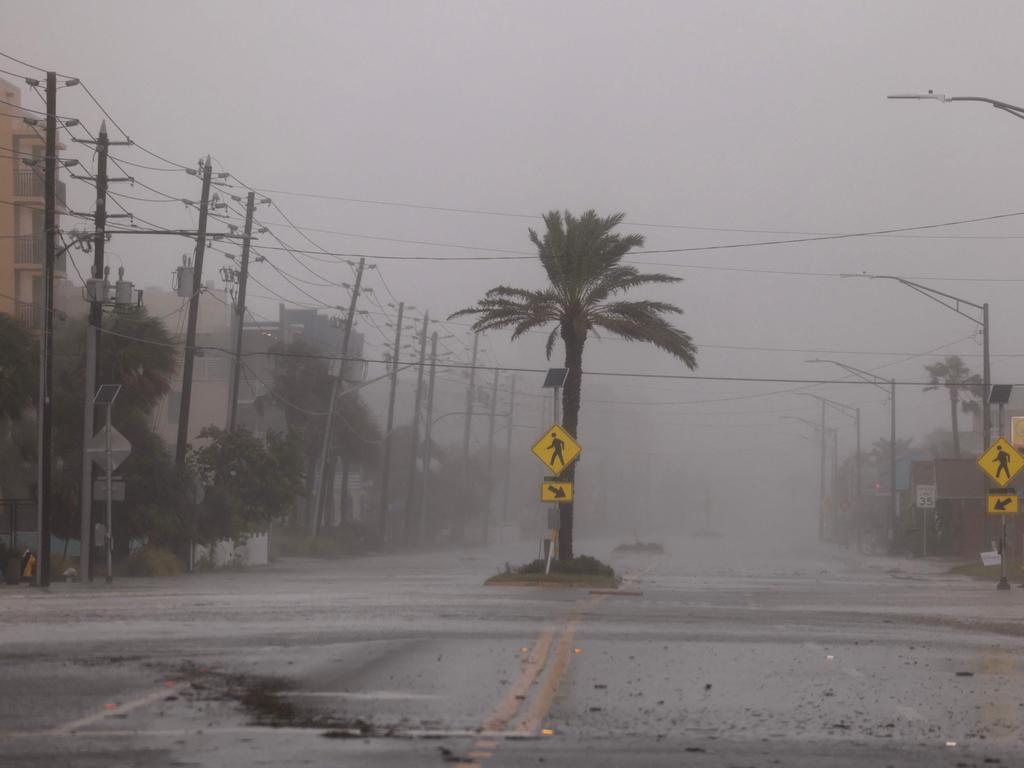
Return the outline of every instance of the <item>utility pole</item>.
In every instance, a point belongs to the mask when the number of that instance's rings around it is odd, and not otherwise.
[[[473,406],[475,383],[475,372],[478,352],[479,332],[474,333],[470,372],[466,398],[466,410],[462,449],[463,457],[462,465],[463,485],[463,494],[466,498],[470,497],[469,449],[471,430],[471,422],[473,415]],[[465,511],[461,511],[459,516],[464,516]],[[464,523],[463,519],[460,531]]]
[[[184,473],[186,451],[189,434],[189,419],[195,351],[195,340],[199,306],[199,300],[203,285],[202,278],[203,261],[206,247],[206,235],[212,168],[209,154],[204,163],[195,255],[192,287],[193,291],[189,301],[189,306],[183,368],[181,398],[175,458],[175,464],[179,473]]]
[[[332,383],[331,392],[317,475],[313,507],[309,526],[311,535],[316,537],[326,481],[327,456],[331,442],[339,385],[342,381],[347,360],[349,345],[365,263],[365,258],[360,258],[344,329],[340,364]]]
[[[246,291],[253,219],[255,204],[255,193],[251,191],[247,194],[246,216],[242,249],[240,271],[238,279],[238,292],[235,310],[235,328],[234,359],[229,406],[228,432],[235,432],[242,359],[243,333],[246,305]]]
[[[81,140],[85,144],[95,143],[97,155],[95,183],[96,199],[94,219],[92,280],[87,282],[86,291],[90,306],[86,334],[86,362],[83,419],[82,470],[80,497],[81,538],[80,543],[80,580],[84,583],[93,579],[94,569],[92,559],[93,550],[92,499],[94,471],[92,459],[85,450],[94,433],[96,409],[92,404],[100,378],[100,356],[102,333],[102,307],[107,298],[108,285],[104,275],[107,212],[106,201],[109,181],[125,181],[129,179],[109,179],[107,170],[109,147],[113,145],[129,145],[128,141],[110,142],[105,121],[102,121],[96,142]]]
[[[405,540],[411,543],[415,535],[414,506],[416,502],[416,460],[419,453],[419,422],[421,409],[425,359],[427,330],[429,321],[429,312],[425,312],[420,337],[420,344],[419,361],[412,422],[411,427],[411,442],[408,489],[405,508],[404,533]]]
[[[515,377],[513,376],[511,381],[509,407],[507,422],[506,447],[503,496],[502,517],[503,523],[508,523],[508,513],[509,493],[511,474],[511,452],[514,408],[515,404]]]
[[[818,517],[818,535],[819,541],[824,541],[824,507],[826,490],[826,404],[823,400],[821,403],[821,416],[820,433],[821,437],[820,452],[819,502]]]
[[[899,500],[896,485],[896,382],[894,378],[890,382],[890,405],[891,409],[890,420],[890,490],[891,496],[889,525],[887,527],[887,551],[892,554],[895,550],[896,544],[895,529],[896,521],[899,511]]]
[[[418,516],[419,530],[418,534],[420,542],[424,539],[426,514],[429,510],[428,499],[430,480],[430,470],[432,459],[432,444],[433,408],[435,385],[438,333],[434,331],[431,338],[431,356],[425,417],[425,426],[423,464],[424,468],[423,485],[419,501],[419,511]]]
[[[86,448],[93,435],[95,422],[93,401],[99,376],[98,369],[100,335],[102,324],[102,297],[89,295],[90,305],[86,336],[85,393],[83,419],[82,470],[80,505],[81,526],[80,531],[80,580],[84,583],[92,580],[93,574],[92,552],[93,542],[92,518],[93,464],[91,457],[86,452]],[[105,227],[106,223],[107,165],[109,142],[105,121],[101,125],[97,140],[96,206],[94,216],[94,230],[92,280],[102,280],[104,267]]]
[[[493,486],[492,471],[493,471],[494,441],[499,371],[496,367],[493,374],[490,402],[486,480],[488,495],[486,502],[482,507],[482,542],[485,546],[488,542],[490,515],[491,491]]]
[[[37,490],[39,545],[37,584],[46,588],[50,583],[50,548],[52,501],[52,455],[52,406],[53,298],[56,251],[56,134],[57,130],[56,107],[56,73],[51,71],[46,74],[46,117],[44,195],[44,232],[45,240],[43,329],[39,409],[39,449]]]
[[[384,438],[383,464],[381,478],[379,524],[379,535],[382,542],[386,540],[387,534],[389,496],[390,464],[392,437],[399,359],[404,311],[404,302],[400,302],[398,306],[394,346],[391,364],[390,390],[388,405],[386,427]]]

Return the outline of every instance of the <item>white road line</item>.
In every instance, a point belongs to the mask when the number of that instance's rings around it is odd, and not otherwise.
[[[67,735],[80,730],[116,715],[122,715],[161,700],[172,694],[179,688],[180,684],[175,683],[142,697],[117,706],[110,709],[104,709],[91,715],[71,721],[46,732],[50,735]]]
[[[444,698],[440,695],[398,691],[375,691],[361,692],[339,691],[282,691],[275,695],[281,696],[305,698],[337,698],[355,700],[434,700]]]

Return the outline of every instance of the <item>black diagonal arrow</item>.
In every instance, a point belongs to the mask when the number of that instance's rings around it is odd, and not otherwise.
[[[565,498],[566,494],[564,490],[560,486],[549,485],[548,489],[552,496],[558,499]]]
[[[1001,498],[995,503],[994,508],[996,511],[1000,511],[1005,510],[1012,500],[1011,498]]]

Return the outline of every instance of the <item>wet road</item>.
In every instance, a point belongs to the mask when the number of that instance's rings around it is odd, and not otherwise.
[[[1022,765],[1024,589],[999,594],[992,585],[946,575],[942,565],[860,557],[838,548],[770,548],[756,541],[680,539],[668,543],[669,555],[612,555],[612,542],[584,542],[580,550],[609,560],[627,579],[622,595],[592,594],[589,590],[481,586],[500,563],[530,559],[530,545],[337,562],[289,561],[263,569],[163,580],[124,580],[113,586],[56,585],[48,594],[27,588],[0,588],[0,764],[24,766],[251,766],[264,765],[401,766],[856,766]]]

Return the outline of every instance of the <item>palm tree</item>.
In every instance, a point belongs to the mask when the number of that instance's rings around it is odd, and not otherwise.
[[[961,458],[958,425],[958,404],[964,413],[977,413],[979,409],[978,399],[982,397],[982,378],[977,374],[973,374],[958,356],[953,355],[925,367],[930,377],[931,384],[924,388],[924,392],[945,387],[950,399],[953,446],[954,458]]]
[[[639,234],[620,235],[613,232],[625,216],[621,213],[602,218],[590,209],[578,217],[552,210],[543,217],[546,228],[542,239],[533,229],[528,230],[550,285],[538,290],[501,286],[490,289],[476,306],[454,313],[451,317],[475,315],[474,331],[511,327],[513,340],[534,329],[554,324],[547,338],[546,353],[549,359],[559,337],[563,341],[568,375],[563,391],[563,427],[576,438],[581,394],[583,351],[590,332],[602,330],[628,340],[650,343],[681,360],[691,370],[696,367],[696,348],[690,336],[667,321],[663,315],[683,313],[676,305],[654,300],[626,301],[616,298],[627,290],[644,285],[678,282],[682,279],[664,274],[641,274],[634,268],[620,263],[631,249],[642,246],[645,239]],[[559,559],[573,558],[573,503],[560,503]],[[575,466],[568,467],[565,478],[574,480]]]

